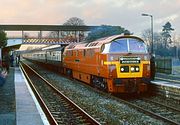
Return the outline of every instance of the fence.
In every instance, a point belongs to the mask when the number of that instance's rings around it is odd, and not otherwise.
[[[172,59],[170,58],[157,58],[155,59],[156,67],[156,72],[170,74],[172,73]]]
[[[180,76],[180,59],[175,58],[174,60],[173,58],[172,65],[172,74]]]

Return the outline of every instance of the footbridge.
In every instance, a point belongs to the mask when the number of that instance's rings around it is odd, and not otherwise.
[[[21,31],[22,37],[20,38],[9,38],[7,39],[13,41],[11,40],[17,41],[17,39],[21,39],[23,45],[24,44],[68,44],[74,42],[78,42],[82,40],[84,36],[84,33],[89,31],[93,29],[99,27],[97,26],[74,26],[56,25],[0,25],[0,30],[9,31]],[[32,37],[27,37],[25,33],[25,32],[29,32],[28,31],[39,31],[38,38]],[[54,32],[56,33],[56,37],[51,38],[49,37],[43,37],[43,31],[47,31]],[[63,33],[66,32],[74,32],[74,35],[68,35]]]

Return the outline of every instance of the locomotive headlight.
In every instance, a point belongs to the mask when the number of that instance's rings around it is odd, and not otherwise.
[[[135,68],[133,67],[131,67],[131,71],[134,72],[135,70]]]
[[[139,71],[139,67],[137,67],[135,69],[137,73]]]
[[[140,56],[139,58],[138,56],[137,60],[141,60]]]
[[[124,68],[121,68],[121,72],[125,71],[124,70]]]
[[[122,66],[121,65],[120,70],[122,73],[126,73],[129,72],[129,66]]]
[[[140,68],[139,70],[139,66],[131,66],[131,69],[130,67],[131,72],[139,72]]]

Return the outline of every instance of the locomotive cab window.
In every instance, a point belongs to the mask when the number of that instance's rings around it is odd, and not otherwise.
[[[147,53],[147,51],[145,43],[136,39],[129,39],[129,50],[130,52],[139,53]]]
[[[112,43],[105,44],[105,47],[103,49],[103,53],[147,53],[147,49],[146,46],[143,41],[139,40],[140,39],[130,38],[122,38],[120,39],[116,39],[111,42]]]
[[[127,39],[118,39],[116,40],[115,40],[111,43],[109,52],[115,53],[116,52],[120,52],[124,53],[128,52],[128,48]]]

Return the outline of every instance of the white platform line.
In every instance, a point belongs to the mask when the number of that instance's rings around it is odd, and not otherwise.
[[[172,82],[180,83],[180,81],[176,80],[167,79],[158,77],[155,77],[156,79],[163,80],[167,81]]]

